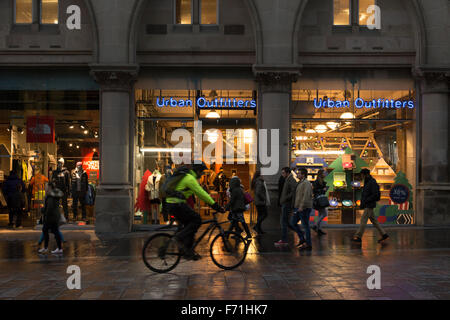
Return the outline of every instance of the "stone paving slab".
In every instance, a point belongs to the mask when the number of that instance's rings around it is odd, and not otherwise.
[[[423,300],[450,299],[450,241],[448,229],[402,229],[389,231],[392,237],[384,246],[376,243],[377,236],[372,228],[366,231],[362,245],[355,245],[350,242],[351,230],[328,230],[328,235],[320,238],[313,234],[313,252],[301,252],[295,249],[296,238],[291,234],[289,247],[279,249],[272,245],[279,238],[276,230],[253,240],[248,256],[244,264],[235,270],[225,271],[216,267],[208,255],[208,244],[205,240],[198,249],[204,258],[196,262],[183,260],[170,274],[156,274],[147,269],[141,260],[141,248],[149,233],[132,234],[128,239],[102,241],[89,231],[67,233],[63,256],[39,255],[33,237],[38,237],[39,233],[26,234],[23,238],[3,240],[0,230],[0,299],[35,300],[115,300],[142,299],[146,300],[175,299],[199,300],[205,299],[254,300],[334,300],[338,299],[357,300]],[[67,276],[67,267],[75,264],[81,268],[82,290],[68,290],[66,286]],[[367,270],[368,265],[378,265],[381,270],[381,290],[368,290],[366,282],[368,277]]]

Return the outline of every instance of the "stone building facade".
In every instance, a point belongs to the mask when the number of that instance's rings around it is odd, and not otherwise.
[[[174,11],[176,0],[59,0],[59,24],[43,26],[33,14],[32,23],[21,25],[14,24],[15,0],[0,0],[0,91],[11,87],[7,77],[14,73],[19,82],[16,86],[20,90],[20,79],[32,73],[45,77],[44,69],[48,72],[64,70],[63,77],[70,79],[72,74],[83,75],[81,79],[95,79],[100,91],[100,185],[96,202],[96,229],[98,233],[125,233],[131,231],[134,200],[133,185],[136,179],[133,165],[135,157],[135,127],[136,119],[133,89],[137,83],[151,81],[157,75],[173,72],[175,78],[180,78],[183,74],[207,72],[228,83],[237,74],[251,88],[257,89],[259,98],[258,129],[280,129],[280,168],[290,163],[290,148],[291,94],[292,89],[305,75],[322,73],[345,74],[350,73],[361,74],[372,80],[389,78],[394,74],[401,74],[413,81],[416,93],[417,113],[416,155],[411,162],[417,172],[415,181],[416,225],[450,225],[450,135],[449,88],[450,66],[450,2],[446,0],[379,0],[375,2],[381,9],[381,30],[371,30],[354,22],[345,27],[333,25],[333,0],[218,0],[218,22],[209,26],[200,24],[199,12],[200,0],[192,1],[192,24],[175,24]],[[70,5],[77,5],[81,10],[81,30],[69,30],[65,23],[70,15],[65,12]],[[266,177],[270,189],[274,191],[278,179],[278,175]],[[33,5],[39,7],[39,0],[33,0]]]

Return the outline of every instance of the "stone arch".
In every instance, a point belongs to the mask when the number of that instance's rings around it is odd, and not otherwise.
[[[128,29],[129,63],[134,64],[137,62],[136,56],[138,36],[138,31],[139,25],[143,16],[144,10],[147,0],[138,0],[135,2]],[[262,63],[263,59],[262,55],[263,51],[263,42],[262,29],[260,19],[254,0],[243,0],[248,10],[250,16],[254,34],[256,55],[256,64]]]
[[[423,14],[423,9],[421,4],[419,0],[402,0],[406,5],[407,10],[409,15],[413,17],[412,21],[413,21],[415,40],[416,54],[416,58],[415,62],[417,66],[421,65],[426,64],[427,60],[426,47],[427,49],[427,42],[425,20]],[[298,38],[300,30],[302,19],[305,9],[309,2],[309,0],[305,0],[299,7],[296,16],[296,20],[294,26],[294,30],[293,34],[292,43],[294,61],[298,64]]]

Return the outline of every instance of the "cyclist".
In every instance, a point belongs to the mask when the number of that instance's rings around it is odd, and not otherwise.
[[[201,258],[201,256],[193,250],[194,237],[202,222],[200,215],[193,210],[186,202],[186,201],[190,196],[195,195],[208,204],[214,211],[225,212],[223,208],[217,204],[205,190],[201,186],[197,180],[199,179],[207,168],[203,162],[200,164],[193,164],[191,168],[177,184],[172,190],[171,196],[166,197],[166,201],[167,211],[171,213],[184,227],[176,235],[176,239],[179,244],[186,259],[191,260],[197,260]]]

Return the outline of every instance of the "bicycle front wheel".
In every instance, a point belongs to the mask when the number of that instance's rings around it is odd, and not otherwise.
[[[148,268],[153,271],[159,273],[165,273],[169,272],[175,268],[179,262],[181,258],[181,254],[178,246],[172,235],[164,233],[160,233],[152,236],[148,239],[144,245],[142,252],[143,261]]]
[[[225,232],[217,235],[213,240],[210,247],[210,253],[212,261],[220,268],[227,270],[230,270],[236,268],[241,265],[244,261],[246,257],[248,246],[244,239],[240,234],[233,232]]]

